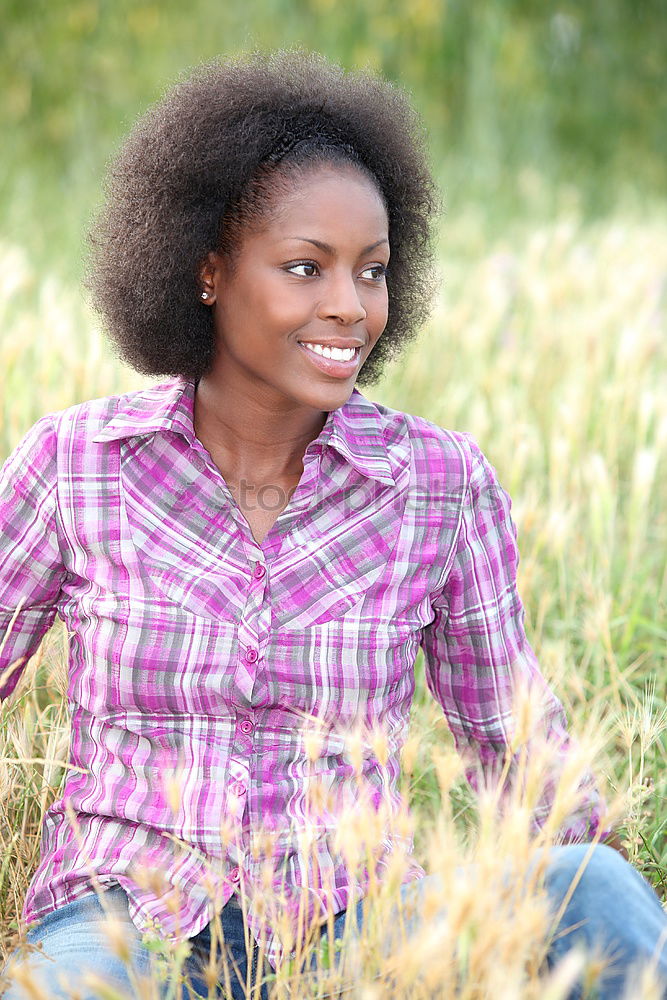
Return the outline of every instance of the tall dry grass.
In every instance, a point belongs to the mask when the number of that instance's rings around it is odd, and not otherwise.
[[[434,318],[419,342],[368,396],[451,427],[473,432],[513,497],[522,558],[520,575],[528,632],[545,672],[565,703],[584,758],[600,776],[631,859],[664,897],[667,880],[665,604],[667,592],[666,371],[667,219],[621,217],[585,226],[574,214],[539,228],[523,225],[489,242],[482,216],[472,213],[449,224],[443,243],[444,290]],[[353,994],[365,1000],[457,994],[464,998],[564,998],[583,961],[577,955],[546,979],[539,972],[550,921],[539,886],[540,852],[552,842],[573,789],[571,779],[542,837],[530,837],[531,785],[502,817],[492,794],[475,801],[464,781],[440,708],[427,695],[420,657],[411,726],[403,753],[403,792],[411,816],[351,815],[339,823],[340,849],[359,863],[392,822],[401,834],[414,829],[418,860],[442,877],[443,896],[426,901],[426,930],[408,946],[398,941],[388,956],[383,951],[386,928],[401,925],[389,913],[401,875],[400,853],[385,883],[376,887],[365,941],[344,951],[356,960]],[[83,399],[140,386],[144,380],[118,369],[77,294],[35,274],[17,249],[0,250],[0,361],[5,387],[0,414],[0,450],[5,453],[41,414]],[[3,705],[0,729],[0,941],[4,955],[13,940],[25,887],[37,860],[40,819],[61,786],[67,765],[66,659],[62,634],[55,628],[45,649],[33,659],[15,696]],[[271,986],[275,997],[286,997],[293,973],[286,964]],[[337,974],[325,950],[320,978],[331,986]],[[296,975],[292,995],[307,996],[310,987]],[[174,983],[183,958],[181,952],[170,957]],[[649,984],[633,995],[653,996]]]

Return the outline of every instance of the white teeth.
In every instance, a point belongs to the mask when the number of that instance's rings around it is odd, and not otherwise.
[[[334,360],[345,361],[349,361],[353,359],[356,352],[354,348],[343,349],[334,347],[328,347],[323,345],[317,344],[304,343],[304,346],[308,349],[323,356]]]

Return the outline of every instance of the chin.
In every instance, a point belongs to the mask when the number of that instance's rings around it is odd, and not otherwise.
[[[308,393],[308,399],[303,400],[315,408],[323,410],[330,411],[341,407],[348,401],[355,387],[355,382],[351,379],[343,384],[324,386],[318,389],[313,389],[312,393]]]

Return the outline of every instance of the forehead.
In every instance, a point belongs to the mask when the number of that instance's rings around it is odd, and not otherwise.
[[[376,240],[388,237],[388,221],[386,209],[380,192],[371,179],[353,166],[318,165],[306,170],[291,171],[280,180],[273,197],[266,228],[273,235],[279,233],[283,236],[314,236],[316,230],[326,229],[330,235],[335,232],[341,237],[353,238],[355,234],[362,235],[367,244],[369,233]]]

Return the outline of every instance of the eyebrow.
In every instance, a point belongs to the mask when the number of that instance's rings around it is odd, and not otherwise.
[[[315,239],[298,236],[289,236],[284,239],[298,240],[303,242],[307,242],[315,246],[324,252],[334,256],[336,255],[334,248],[323,242]],[[382,238],[362,249],[360,256],[365,255],[381,245],[390,243],[387,238]]]

